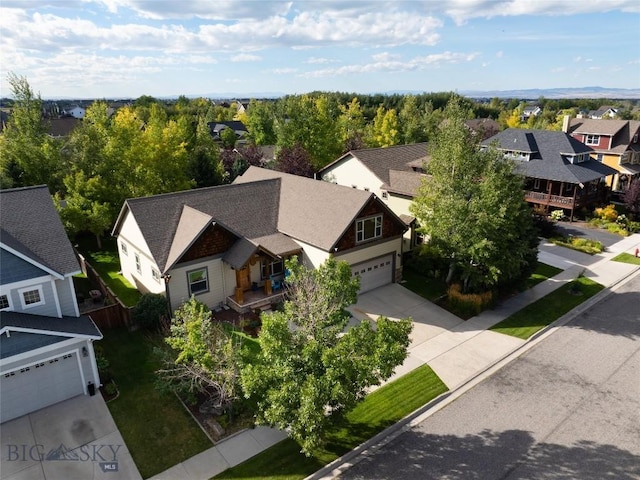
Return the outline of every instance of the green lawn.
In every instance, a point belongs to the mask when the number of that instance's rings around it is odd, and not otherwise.
[[[403,270],[402,277],[403,281],[402,285],[415,293],[432,302],[445,295],[447,291],[447,285],[443,280],[425,276],[412,268],[407,268]]]
[[[116,243],[114,239],[107,239],[103,240],[101,249],[99,249],[92,237],[79,239],[79,250],[98,273],[102,279],[111,289],[124,305],[130,307],[135,306],[140,296],[139,291],[132,285],[128,281],[125,277],[118,273],[121,269]]]
[[[622,253],[611,259],[614,261],[631,264],[640,265],[640,257],[637,257],[628,253]]]
[[[562,269],[557,268],[540,262],[538,262],[536,269],[527,280],[526,284],[526,288],[528,289],[562,272]]]
[[[565,285],[526,307],[490,328],[491,330],[524,339],[528,338],[603,289],[603,286],[585,277],[580,277]]]
[[[315,451],[309,458],[300,453],[300,447],[294,440],[286,439],[243,463],[222,473],[214,478],[235,479],[260,479],[283,480],[302,479],[354,448],[446,391],[446,387],[429,366],[425,365],[390,383],[368,395],[363,402],[347,415],[345,421],[331,429],[328,436],[328,442],[325,448]]]
[[[101,345],[120,393],[118,398],[108,403],[109,409],[143,478],[147,478],[163,471],[178,463],[211,447],[211,443],[193,419],[173,395],[161,395],[154,387],[155,376],[154,372],[159,366],[152,350],[152,343],[148,336],[140,331],[130,332],[125,329],[104,330],[104,339],[96,344]]]

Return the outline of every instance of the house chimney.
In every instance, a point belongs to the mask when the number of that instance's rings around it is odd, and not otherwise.
[[[563,119],[562,130],[562,132],[567,133],[568,133],[570,122],[571,116],[569,115],[565,115]]]

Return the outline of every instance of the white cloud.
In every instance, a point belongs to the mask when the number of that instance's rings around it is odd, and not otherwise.
[[[377,62],[385,62],[389,61],[398,60],[402,57],[401,56],[397,54],[392,54],[388,52],[383,52],[381,53],[372,55],[372,59],[376,61]]]
[[[235,55],[231,57],[231,61],[234,62],[251,62],[258,61],[262,59],[260,56],[251,54],[243,53],[241,54]]]
[[[312,64],[326,64],[335,63],[339,62],[337,60],[321,57],[310,57],[303,63]]]
[[[299,70],[295,68],[279,68],[275,69],[272,69],[267,72],[272,73],[278,75],[284,75],[296,73]]]
[[[467,20],[480,17],[487,18],[502,16],[520,16],[527,15],[550,16],[566,16],[579,14],[598,13],[617,10],[632,13],[640,13],[640,3],[635,0],[578,1],[556,0],[445,0],[438,2],[425,2],[427,11],[433,8],[446,12],[458,25],[464,24]]]
[[[458,63],[469,62],[478,57],[479,53],[473,53],[469,54],[465,53],[444,52],[438,54],[416,57],[407,61],[392,60],[380,61],[368,64],[358,64],[333,68],[323,69],[302,73],[298,76],[305,78],[314,78],[331,77],[364,73],[387,72],[403,72],[408,71],[421,70],[429,66],[436,68],[443,64],[454,64]]]

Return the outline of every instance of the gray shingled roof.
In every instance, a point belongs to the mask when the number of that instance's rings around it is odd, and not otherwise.
[[[169,266],[167,261],[185,205],[211,217],[217,223],[238,236],[250,239],[277,233],[278,209],[280,184],[278,179],[247,184],[228,185],[204,188],[126,200],[112,234],[117,235],[126,210],[130,211],[137,223],[159,268],[164,273]],[[194,228],[202,226],[197,222],[193,222]]]
[[[638,145],[633,143],[633,137],[640,127],[640,121],[624,120],[598,119],[571,119],[569,129],[569,133],[574,134],[589,134],[613,136],[611,148],[607,149],[598,148],[596,151],[601,152],[611,152],[620,154],[624,153],[627,149],[635,150]]]
[[[0,242],[19,253],[61,276],[68,276],[79,272],[80,268],[72,247],[46,185],[12,189],[0,190],[0,203],[2,210],[2,214],[0,218]]]
[[[416,143],[418,144],[400,145],[381,148],[371,148],[367,149],[353,150],[342,156],[322,169],[319,174],[331,166],[350,156],[357,158],[379,178],[382,183],[389,183],[389,170],[406,171],[414,171],[409,163],[418,160],[428,164],[429,157],[427,151],[427,143]]]
[[[267,179],[281,179],[278,231],[291,237],[327,251],[331,250],[362,209],[374,195],[365,191],[321,181],[252,166],[241,176],[236,179],[234,183],[241,184]]]
[[[389,175],[390,183],[383,185],[383,188],[390,192],[413,197],[417,194],[419,188],[424,178],[429,178],[428,175],[415,172],[390,170]]]
[[[565,155],[592,152],[593,150],[564,132],[541,130],[517,129],[510,128],[486,140],[483,145],[497,144],[499,149],[509,151],[515,151],[531,153],[531,159],[527,161],[515,161],[519,172],[529,177],[565,182],[575,184],[583,183],[605,177],[617,173],[616,170],[595,160],[590,160],[577,164],[573,164],[563,157]]]
[[[29,314],[11,311],[3,311],[0,320],[0,330],[15,330],[48,332],[52,335],[67,337],[89,337],[97,340],[102,338],[102,334],[89,316],[72,317],[68,316],[64,316],[60,318],[40,315]]]

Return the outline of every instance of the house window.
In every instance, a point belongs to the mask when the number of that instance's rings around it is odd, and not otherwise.
[[[284,259],[279,259],[281,260],[276,260],[269,262],[263,260],[261,264],[261,274],[263,279],[267,278],[271,275],[282,275],[284,272]],[[270,268],[270,270],[267,270],[268,265]]]
[[[123,242],[121,242],[121,250],[124,255],[128,255],[128,252],[126,244]]]
[[[208,282],[207,267],[187,272],[187,275],[189,287],[189,294],[198,294],[207,292],[209,289]]]
[[[573,190],[574,185],[572,184],[567,183],[566,185],[565,183],[565,192],[567,193],[571,193]]]
[[[536,178],[534,181],[534,190],[539,190],[540,188],[540,179]]]
[[[382,192],[382,197],[383,199],[387,199],[388,197],[388,193],[385,191]]]
[[[0,310],[3,310],[10,309],[11,306],[9,302],[9,298],[8,295],[0,295]]]
[[[30,287],[23,289],[19,290],[20,299],[22,304],[22,308],[28,308],[39,305],[44,304],[42,288],[39,286],[37,287]]]
[[[374,239],[382,236],[382,214],[377,216],[359,220],[356,223],[356,242],[361,242]]]
[[[585,140],[585,144],[588,145],[598,145],[600,142],[600,135],[586,135]]]
[[[141,268],[140,258],[138,254],[136,253],[134,254],[136,270],[140,275],[142,273]]]
[[[602,153],[598,153],[596,159],[598,162],[602,163],[604,156],[604,154]]]
[[[160,275],[159,271],[153,268],[151,268],[152,278],[158,283],[160,283]]]

